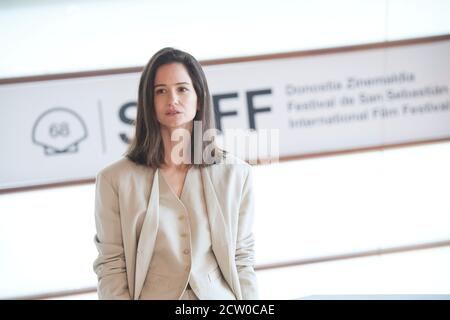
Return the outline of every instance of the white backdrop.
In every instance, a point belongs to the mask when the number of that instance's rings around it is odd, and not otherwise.
[[[220,117],[218,124],[225,134],[223,144],[231,152],[244,159],[266,158],[270,155],[280,157],[369,147],[450,137],[450,58],[450,40],[431,43],[293,58],[215,65],[205,67],[217,114],[234,113]],[[133,129],[129,123],[135,116],[139,73],[2,85],[0,91],[2,114],[0,121],[0,149],[9,151],[0,158],[0,188],[7,188],[91,178],[104,166],[122,156],[128,144],[125,138],[132,139]],[[256,150],[256,154],[235,146],[234,142],[242,141],[227,133],[231,129],[255,129],[256,133],[265,132],[259,138],[270,138],[270,147]],[[277,130],[275,137],[270,130]]]

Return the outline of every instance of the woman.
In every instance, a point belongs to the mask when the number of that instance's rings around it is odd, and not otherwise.
[[[214,141],[214,120],[206,78],[198,61],[188,53],[171,48],[164,48],[155,54],[144,69],[140,81],[135,136],[124,158],[106,167],[98,173],[96,183],[95,214],[97,232],[95,241],[99,254],[94,263],[94,269],[98,277],[98,293],[100,299],[257,299],[257,288],[254,267],[254,242],[252,233],[253,215],[253,195],[251,166],[218,148]]]

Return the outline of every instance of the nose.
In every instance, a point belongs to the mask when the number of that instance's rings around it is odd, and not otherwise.
[[[170,90],[169,93],[169,97],[168,102],[169,106],[179,105],[179,98],[177,93],[172,90]]]

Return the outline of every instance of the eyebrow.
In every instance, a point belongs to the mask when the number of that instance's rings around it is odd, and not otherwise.
[[[174,85],[187,84],[189,85],[190,83],[187,82],[179,82]],[[165,84],[158,84],[154,85],[155,88],[159,86],[168,86]]]

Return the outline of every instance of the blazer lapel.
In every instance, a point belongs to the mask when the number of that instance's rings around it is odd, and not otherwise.
[[[153,181],[150,193],[150,197],[146,213],[139,237],[136,260],[135,281],[134,299],[138,300],[146,277],[153,252],[158,229],[159,217],[159,168],[154,171]]]
[[[232,274],[231,266],[232,262],[232,256],[230,253],[230,245],[231,237],[229,228],[227,228],[224,216],[214,186],[213,182],[207,168],[203,167],[201,170],[202,179],[203,183],[205,200],[208,214],[208,218],[211,230],[212,249],[218,261],[219,266],[226,280],[234,291],[236,292],[236,285],[235,280]]]

